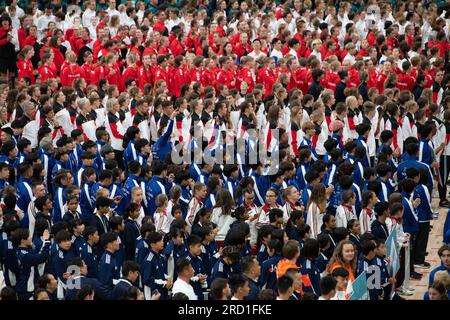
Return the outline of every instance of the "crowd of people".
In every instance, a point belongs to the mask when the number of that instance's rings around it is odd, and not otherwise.
[[[431,221],[439,218],[438,207],[432,203],[433,194],[439,197],[439,208],[450,208],[447,189],[450,166],[450,81],[449,64],[450,10],[446,1],[363,1],[287,0],[267,1],[183,0],[157,1],[6,0],[0,9],[0,225],[1,299],[205,300],[351,300],[353,282],[364,271],[369,279],[376,268],[380,286],[368,287],[369,300],[401,300],[414,294],[413,281],[420,280],[431,266],[426,260]],[[439,255],[441,262],[429,275],[429,288],[423,299],[444,300],[450,296],[450,219],[447,215]],[[401,267],[393,273],[386,249],[386,239],[394,232]]]

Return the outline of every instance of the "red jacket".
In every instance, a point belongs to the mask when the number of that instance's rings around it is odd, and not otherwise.
[[[49,66],[45,65],[41,65],[38,69],[38,73],[39,72],[41,78],[41,82],[44,83],[47,79],[52,78],[57,78],[56,69],[55,65],[53,64]]]
[[[30,60],[20,60],[22,59],[16,61],[18,62],[16,63],[18,70],[18,80],[20,81],[23,76],[30,78],[31,82],[31,84],[34,84],[35,82],[35,77],[33,73],[34,68]]]
[[[84,71],[81,67],[76,64],[72,64],[62,68],[60,74],[60,78],[62,87],[68,86],[71,87],[74,80],[81,77],[84,77]]]
[[[117,65],[112,65],[114,66],[106,66],[104,67],[105,71],[105,77],[110,85],[116,85],[118,89],[120,92],[124,91],[124,84],[120,70]]]
[[[158,20],[158,22],[157,20],[153,28],[153,30],[154,32],[159,31],[162,33],[164,33],[166,29],[164,22],[162,22]]]
[[[181,95],[181,89],[184,84],[189,83],[189,78],[185,72],[184,68],[182,67],[176,67],[172,74],[172,82],[170,88],[170,93],[171,93],[176,97],[180,97]]]
[[[24,46],[29,45],[33,47],[37,40],[37,38],[32,36],[27,36],[24,43]]]
[[[105,70],[104,66],[100,65],[94,69],[90,79],[92,84],[98,86],[99,80],[105,78]]]
[[[379,91],[379,94],[382,94],[384,91],[384,84],[386,80],[387,77],[388,76],[382,73],[379,73],[376,79],[376,86]]]
[[[122,77],[124,82],[128,79],[134,79],[137,83],[138,81],[138,67],[134,66],[135,67],[128,67],[124,70],[123,75]]]
[[[168,74],[166,70],[158,66],[156,68],[155,66],[154,79],[154,83],[156,83],[160,79],[165,81],[167,86],[168,84],[169,86],[168,75]]]
[[[176,37],[170,44],[169,48],[172,53],[174,56],[175,57],[182,55],[184,51],[184,48],[180,42]]]
[[[189,77],[191,82],[201,82],[201,70],[198,68],[194,67],[190,72]]]
[[[407,90],[412,91],[413,87],[415,83],[415,79],[410,75],[403,72],[402,72],[398,74],[398,78],[396,86],[400,89],[398,90]]]
[[[253,51],[251,45],[247,43],[248,44],[243,45],[242,43],[238,42],[233,48],[234,53],[239,57],[237,58],[239,58]]]
[[[349,80],[347,83],[347,87],[349,88],[354,87],[358,87],[360,83],[359,76],[359,72],[354,68],[350,68],[348,74],[349,72]]]
[[[330,70],[328,70],[325,74],[325,76],[322,83],[321,83],[324,87],[333,91],[333,93],[336,89],[338,82],[339,84],[340,79],[337,73]]]
[[[254,82],[252,73],[250,69],[248,68],[243,68],[237,72],[236,81],[236,87],[239,91],[240,87],[240,84],[245,81],[248,85],[248,92],[252,92],[254,88],[255,83]]]
[[[80,67],[83,69],[84,73],[84,78],[87,84],[87,85],[91,84],[93,79],[95,76],[95,71],[92,65],[89,65],[85,63]]]
[[[22,49],[25,45],[25,40],[27,36],[25,29],[22,27],[18,29],[18,37],[20,49]]]
[[[138,79],[137,83],[140,89],[143,91],[146,83],[150,83],[152,84],[154,83],[153,79],[153,75],[151,66],[148,67],[150,68],[146,68],[143,66],[141,66],[138,71]]]
[[[205,87],[210,86],[214,86],[215,82],[215,76],[214,72],[205,68],[205,69],[202,70],[201,79],[202,86],[205,88]]]
[[[268,68],[262,68],[258,70],[257,82],[263,84],[264,88],[264,97],[268,96],[272,91],[272,88],[275,82],[276,82],[276,78],[272,69]]]
[[[217,74],[216,79],[216,89],[218,89],[218,87],[221,83],[222,84],[226,85],[229,89],[232,89],[233,87],[231,83],[235,80],[230,71],[225,70],[221,68]]]

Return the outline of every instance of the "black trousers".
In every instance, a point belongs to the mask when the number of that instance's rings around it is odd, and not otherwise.
[[[124,151],[114,150],[115,156],[115,160],[117,161],[119,169],[125,170],[124,161],[124,156],[123,158]]]
[[[438,184],[438,189],[440,201],[446,200],[447,196],[447,184],[448,178],[450,171],[450,156],[446,155],[448,156],[441,155],[440,160],[440,166],[439,170],[440,174],[440,178]]]
[[[405,273],[405,248],[403,247],[402,246],[399,253],[400,261],[400,266],[399,270],[396,275],[396,288],[397,288],[401,287],[404,281]]]
[[[416,264],[420,264],[425,262],[425,257],[428,240],[429,236],[430,226],[430,222],[428,221],[426,222],[420,222],[419,225],[419,231],[417,235],[415,252],[414,261]]]
[[[410,241],[410,273],[413,273],[414,271],[414,267],[416,250],[417,246],[417,234],[411,234]]]

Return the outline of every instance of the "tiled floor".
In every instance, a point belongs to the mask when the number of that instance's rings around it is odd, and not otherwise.
[[[415,300],[423,300],[424,293],[428,290],[429,272],[440,264],[440,260],[437,254],[438,250],[442,244],[443,236],[442,237],[444,223],[446,218],[448,209],[443,208],[441,209],[438,208],[438,199],[434,198],[432,202],[434,208],[438,209],[439,215],[438,220],[434,220],[430,223],[433,227],[429,237],[428,245],[427,246],[428,255],[425,260],[431,264],[430,269],[416,269],[417,272],[423,273],[424,277],[420,280],[410,280],[410,286],[415,289],[414,295],[404,298]]]

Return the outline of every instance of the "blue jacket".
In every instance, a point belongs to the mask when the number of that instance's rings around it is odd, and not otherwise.
[[[53,180],[57,173],[60,169],[64,169],[71,170],[70,163],[69,161],[63,162],[60,160],[55,160],[54,164],[51,171],[51,180]],[[71,172],[75,172],[77,171],[73,171]]]
[[[423,171],[427,176],[428,184],[427,182],[427,187],[431,190],[433,186],[433,180],[431,171],[429,166],[426,164],[417,160],[417,157],[404,154],[402,157],[402,162],[398,165],[397,172],[398,180],[399,182],[407,178],[406,174],[406,170],[409,168],[414,167],[423,170]]]
[[[316,259],[315,264],[317,267],[320,273],[324,272],[326,269],[328,262],[329,262],[327,257],[321,250],[319,254],[319,255]]]
[[[315,149],[311,140],[309,140],[305,135],[299,145],[300,146],[308,146],[311,152],[312,158],[315,161],[319,160],[318,159],[318,155]]]
[[[15,170],[17,172],[19,164],[19,158],[15,157],[17,158],[11,159],[9,158],[5,155],[0,155],[0,162],[2,162],[7,164],[13,167]]]
[[[173,130],[174,125],[174,121],[173,120],[169,120],[168,125],[168,127],[166,131],[156,142],[153,146],[153,154],[155,159],[157,159],[165,161],[171,152],[173,148],[173,143],[169,140]]]
[[[306,173],[307,172],[308,172],[310,167],[310,163],[303,163],[297,167],[297,174],[296,174],[298,189],[299,187],[299,192],[305,188],[307,183],[304,177]]]
[[[101,155],[101,148],[106,144],[105,142],[101,140],[97,140],[96,143],[96,145],[97,149],[95,162],[98,169],[101,170],[103,169],[104,160],[102,156]]]
[[[148,202],[149,207],[149,211],[152,215],[156,210],[156,203],[155,203],[157,195],[162,194],[167,194],[166,189],[166,182],[161,178],[157,176],[153,176],[152,178],[146,186],[146,194]]]
[[[115,286],[111,294],[111,299],[114,300],[119,300],[125,296],[129,288],[133,287],[133,284],[127,279],[122,278],[117,281],[119,281]]]
[[[150,249],[148,254],[144,260],[141,266],[142,280],[143,285],[149,288],[152,292],[157,289],[161,295],[161,299],[167,299],[168,295],[168,291],[165,285],[166,280],[165,275],[167,272],[167,263],[166,258],[162,255],[157,253]]]
[[[430,139],[425,138],[421,137],[419,143],[419,155],[418,160],[429,166],[431,165],[431,164],[434,160],[434,151],[430,145]]]
[[[126,169],[128,165],[131,161],[137,160],[138,156],[138,154],[135,148],[134,141],[135,140],[131,140],[128,144],[128,145],[124,151],[123,157],[124,161],[125,167]]]
[[[51,246],[50,257],[48,263],[46,272],[52,273],[56,278],[61,280],[65,282],[63,275],[67,269],[67,262],[75,256],[71,247],[68,251],[62,249],[55,243]]]
[[[306,207],[309,200],[309,198],[311,194],[312,190],[312,186],[308,184],[307,184],[303,190],[302,189],[301,198],[301,204],[305,207]]]
[[[446,270],[449,274],[450,276],[450,269],[447,269],[441,262],[441,265],[437,267],[430,272],[429,279],[429,283],[430,287],[433,283],[436,272],[440,271],[444,271]]]
[[[371,233],[378,239],[380,239],[387,240],[387,239],[389,235],[389,231],[386,225],[387,224],[382,224],[380,221],[376,220],[372,222],[371,227]]]
[[[431,199],[430,194],[427,187],[421,184],[418,184],[415,189],[413,194],[413,198],[420,198],[420,204],[417,208],[416,211],[417,210],[419,222],[426,222],[430,221],[431,217],[432,217],[433,211],[431,207]]]
[[[125,195],[124,189],[120,184],[116,183],[112,183],[109,188],[110,196],[111,200],[112,199],[117,196],[122,197],[122,198],[118,205],[116,205],[115,202],[111,202],[111,207],[117,214],[122,216],[126,207],[129,203],[129,201],[127,202]],[[130,197],[130,202],[131,200],[131,195]],[[144,188],[143,191],[144,193]]]
[[[179,188],[180,186],[182,192],[179,201],[179,205],[182,207],[183,211],[183,218],[185,218],[187,214],[189,202],[192,196],[189,186],[183,186],[179,185]],[[208,205],[209,196],[207,201],[206,199],[206,205]],[[212,203],[210,207],[207,208],[211,208],[213,207]],[[215,192],[210,192],[213,193],[215,196]]]
[[[412,234],[414,234],[418,233],[419,229],[418,215],[417,214],[410,200],[410,194],[408,194],[404,192],[402,192],[402,204],[404,208],[403,222],[403,226],[404,232]]]
[[[30,179],[21,177],[21,179],[20,177],[16,186],[18,200],[17,198],[17,205],[22,211],[27,212],[28,206],[32,199],[33,193],[31,187],[32,189],[32,180]]]
[[[74,178],[74,184],[81,188],[82,185],[83,175],[84,170],[88,167],[84,165],[81,165],[81,166],[78,170]],[[91,168],[93,168],[95,169],[93,165]]]
[[[124,236],[123,234],[125,249],[125,260],[134,260],[136,248],[136,243],[137,239],[140,235],[140,231],[136,221],[133,220],[129,218],[125,220],[124,231]]]
[[[190,176],[193,180],[197,182],[198,181],[201,174],[201,169],[199,165],[195,163],[192,163],[189,168],[189,172]]]
[[[80,257],[82,249],[86,243],[86,242],[82,236],[78,236],[72,235],[72,244],[71,248],[73,252],[74,256]]]
[[[337,163],[333,162],[331,166],[328,169],[325,181],[325,183],[324,183],[327,187],[333,184],[335,175],[336,175],[338,166]]]
[[[3,242],[1,256],[2,254],[2,262],[5,280],[6,285],[13,287],[16,285],[17,279],[19,275],[20,270],[16,254],[16,248],[10,240],[6,239]],[[6,233],[5,235],[1,238],[6,238]]]
[[[82,186],[80,194],[80,207],[83,220],[86,223],[91,219],[94,211],[96,207],[92,197],[93,192],[94,182],[87,182]]]
[[[259,278],[261,288],[271,289],[277,292],[277,281],[276,270],[278,262],[283,258],[281,255],[276,254],[268,259],[262,263],[260,279]]]
[[[245,300],[258,300],[258,297],[260,290],[258,282],[244,275],[245,278],[247,279],[250,290],[248,295],[243,299]]]
[[[263,242],[258,249],[257,258],[257,259],[260,265],[262,265],[263,262],[269,258],[266,245]]]
[[[53,223],[55,223],[61,221],[65,213],[64,209],[64,205],[65,205],[67,200],[66,198],[65,191],[65,187],[63,186],[56,186],[56,188],[55,192],[53,196],[53,210],[52,215]]]
[[[266,193],[270,186],[270,180],[268,176],[266,175],[262,175],[258,173],[254,172],[252,172],[250,176],[251,176],[255,183],[254,184],[255,197],[254,202],[257,207],[263,206],[265,203]]]
[[[122,203],[123,202],[126,204],[130,203],[131,199],[131,190],[135,187],[140,187],[139,181],[139,177],[135,175],[131,174],[130,174],[126,180],[125,182],[122,191],[123,189],[124,198],[122,199]]]
[[[224,182],[222,188],[228,190],[232,196],[232,198],[236,200],[238,199],[235,199],[236,189],[238,184],[237,180],[233,179],[230,176],[229,178],[228,176],[227,181]]]
[[[356,141],[355,140],[357,146],[362,146],[364,147],[366,152],[365,155],[361,161],[364,167],[370,167],[370,162],[368,150],[367,144],[367,140],[365,137],[361,136],[359,136]]]
[[[321,273],[315,261],[311,261],[310,259],[305,259],[303,263],[302,262],[301,271],[302,275],[308,274],[312,287],[313,290],[316,295],[320,296],[320,273]]]
[[[85,286],[86,285],[90,285],[93,289],[95,293],[95,295],[94,299],[97,300],[111,300],[112,296],[112,292],[111,292],[105,287],[95,278],[83,276],[79,276],[80,286],[81,287]],[[74,300],[78,297],[77,296],[79,290],[75,288],[76,289],[67,289],[65,293],[65,300]]]
[[[198,275],[199,274],[207,274],[207,270],[206,269],[203,261],[200,256],[195,257],[190,253],[188,253],[186,257],[190,262],[192,267],[194,270],[194,276]],[[198,298],[198,300],[203,300],[203,292],[201,282],[197,281],[192,281],[191,279],[190,283],[193,287],[194,291]]]
[[[114,288],[113,283],[113,279],[120,279],[120,266],[115,258],[114,254],[110,253],[109,251],[105,250],[99,261],[97,274],[97,278],[103,286],[111,290]]]
[[[35,252],[30,248],[26,248],[18,247],[16,250],[16,255],[19,267],[17,276],[16,290],[18,294],[27,294],[33,293],[34,289],[34,284],[38,279],[38,273],[34,271],[38,265],[46,261],[49,257],[50,241],[45,241],[45,244],[39,252]]]
[[[211,281],[212,281],[217,278],[223,278],[228,279],[231,275],[240,273],[240,268],[239,264],[238,264],[231,266],[224,262],[223,258],[221,256],[212,268],[211,277]]]
[[[378,177],[376,181],[380,182],[382,188],[381,189],[379,194],[377,195],[379,200],[382,201],[388,202],[390,196],[393,192],[393,188],[391,183],[389,182],[391,181],[385,181]]]
[[[358,259],[357,274],[359,275],[364,271],[366,271],[366,276],[369,281],[369,278],[373,276],[374,272],[374,271],[369,272],[369,267],[371,266],[375,266],[377,261],[376,262],[376,257],[370,261],[366,259],[362,254]],[[370,300],[379,300],[379,296],[381,295],[383,290],[378,288],[374,289],[369,289],[369,294]]]
[[[175,269],[177,262],[181,257],[184,257],[189,254],[186,246],[184,243],[179,246],[176,246],[173,242],[173,240],[169,240],[164,250],[163,249],[163,254],[168,262],[169,262],[169,258],[172,257],[173,259],[173,263],[174,269]],[[175,281],[177,277],[177,275],[175,271],[173,275],[173,280]]]
[[[88,271],[88,277],[96,278],[98,267],[98,261],[97,257],[96,248],[92,247],[89,243],[85,242],[85,243],[81,249],[80,255],[84,262],[86,263]]]
[[[144,260],[148,254],[150,250],[147,244],[143,238],[141,237],[143,236],[139,236],[136,240],[135,258],[134,260],[142,267]]]

